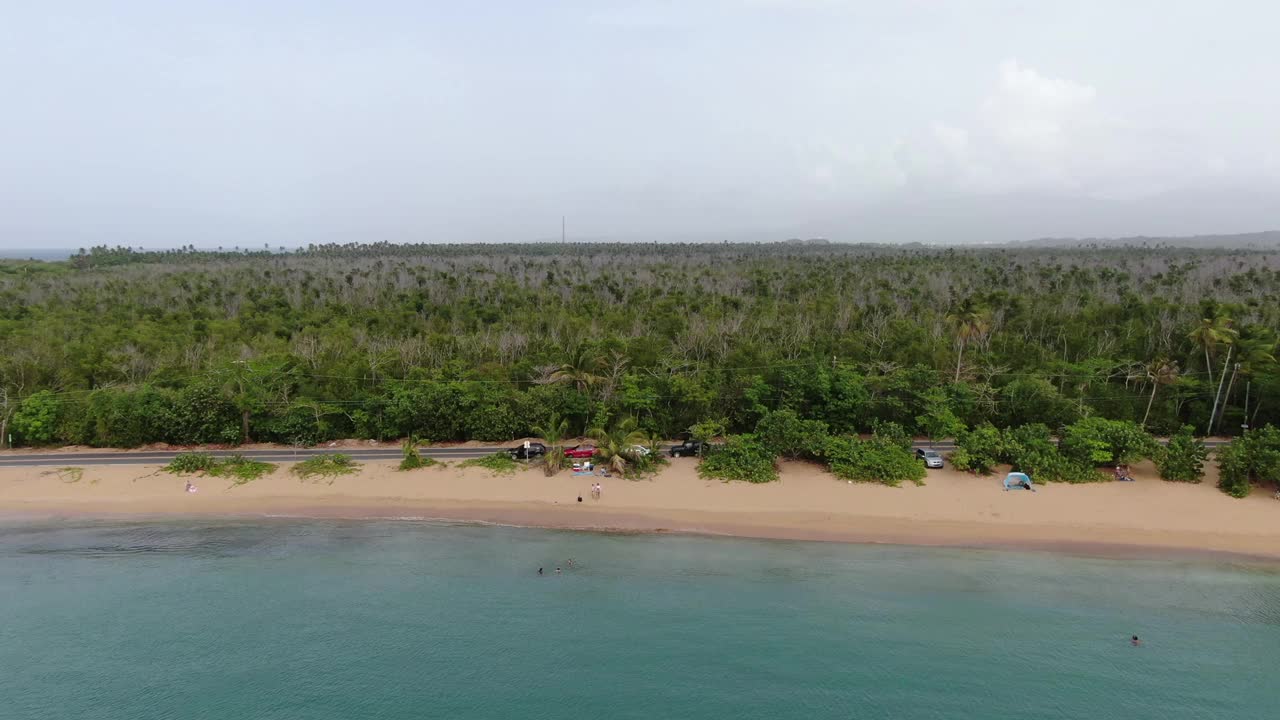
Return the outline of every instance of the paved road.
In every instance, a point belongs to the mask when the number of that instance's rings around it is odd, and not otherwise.
[[[0,452],[0,467],[32,466],[137,465],[166,465],[179,453],[168,451],[124,451],[122,452],[44,453],[35,454]],[[239,454],[249,458],[272,462],[290,462],[329,452],[342,452],[359,461],[398,460],[402,456],[399,448],[317,448],[210,451],[213,456],[228,456]],[[422,448],[422,454],[441,460],[453,461],[486,456],[502,448],[468,448],[456,447],[452,448]],[[916,448],[931,448],[943,453],[948,453],[956,449],[953,442],[915,443]],[[1210,449],[1227,443],[1220,440],[1207,440],[1206,444]],[[663,453],[671,446],[663,446]]]
[[[179,453],[168,451],[125,451],[121,452],[99,452],[20,454],[0,453],[0,466],[95,465],[166,465]],[[239,454],[252,459],[274,462],[291,462],[326,453],[341,452],[361,461],[398,460],[403,456],[399,448],[318,448],[210,451],[211,456],[224,457]],[[429,449],[423,448],[422,453],[441,460],[460,460],[485,456],[494,453],[498,448],[443,448]]]

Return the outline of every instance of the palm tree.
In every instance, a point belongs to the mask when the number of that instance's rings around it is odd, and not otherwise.
[[[1213,382],[1212,375],[1212,364],[1210,358],[1210,349],[1224,343],[1228,349],[1222,372],[1219,376],[1218,385],[1205,433],[1211,433],[1214,425],[1225,379],[1235,342],[1240,334],[1232,327],[1233,321],[1225,315],[1219,315],[1210,322],[1205,320],[1188,336],[1196,343],[1211,343],[1205,346],[1207,367],[1209,368],[1210,386]]]
[[[989,312],[975,307],[970,301],[966,300],[954,311],[946,316],[948,322],[952,327],[956,335],[957,359],[954,381],[959,382],[965,348],[971,340],[980,339],[990,332],[991,326]]]
[[[571,383],[581,392],[585,393],[602,379],[597,373],[600,369],[601,361],[598,355],[584,345],[580,345],[570,357],[568,361],[559,366],[548,378],[551,382],[560,383]]]
[[[1228,317],[1220,315],[1212,319],[1204,318],[1196,328],[1188,334],[1188,338],[1204,352],[1206,367],[1210,386],[1214,383],[1213,374],[1213,364],[1211,358],[1214,351],[1221,344],[1228,343],[1233,340],[1237,333],[1231,326],[1232,322]]]
[[[632,448],[651,439],[647,434],[637,429],[637,420],[633,417],[626,417],[615,424],[612,429],[594,428],[587,433],[596,443],[596,451],[611,469],[621,475],[625,475],[630,463],[634,461],[635,452]]]
[[[548,448],[543,460],[544,471],[548,476],[553,475],[563,467],[564,459],[564,453],[562,443],[568,432],[568,420],[560,417],[553,412],[545,426],[533,428],[534,433],[543,439]]]
[[[1162,385],[1169,385],[1175,383],[1179,376],[1179,370],[1176,362],[1165,358],[1159,358],[1148,363],[1144,367],[1145,375],[1152,383],[1152,391],[1141,424],[1145,428],[1158,388]]]
[[[411,435],[402,442],[402,461],[399,467],[400,470],[408,470],[418,468],[425,464],[418,448],[420,441],[419,437]]]

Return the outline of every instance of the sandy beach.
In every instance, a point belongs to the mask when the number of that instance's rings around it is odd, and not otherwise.
[[[358,474],[313,482],[298,480],[284,463],[272,474],[238,487],[222,478],[197,477],[198,493],[184,493],[185,480],[152,466],[86,465],[79,479],[50,467],[0,467],[0,513],[28,516],[109,516],[180,515],[434,518],[556,528],[638,532],[679,532],[783,539],[1060,550],[1104,554],[1147,553],[1226,553],[1280,559],[1280,503],[1262,491],[1240,501],[1225,496],[1214,487],[1214,468],[1200,486],[1160,481],[1149,464],[1136,467],[1136,483],[1040,486],[1037,492],[1003,491],[998,476],[979,477],[950,470],[931,470],[925,486],[890,487],[842,482],[813,464],[784,462],[780,481],[762,486],[700,479],[694,459],[678,459],[656,476],[638,481],[561,474],[547,478],[539,468],[499,476],[480,468],[435,467],[400,473],[390,462],[365,463]],[[600,500],[592,498],[588,489],[595,479],[604,484]]]

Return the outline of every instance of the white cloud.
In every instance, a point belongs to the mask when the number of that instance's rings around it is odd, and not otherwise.
[[[1180,180],[1224,171],[1222,158],[1202,147],[1199,139],[1166,130],[1159,131],[1108,111],[1100,92],[1090,84],[1047,75],[1013,58],[1000,63],[992,87],[965,122],[934,122],[929,129],[908,139],[897,152],[898,161],[914,186],[981,194],[1017,192],[1064,192],[1091,197],[1139,197],[1172,190]]]

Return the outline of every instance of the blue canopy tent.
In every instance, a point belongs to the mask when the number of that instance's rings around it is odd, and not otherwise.
[[[1034,492],[1034,486],[1030,478],[1025,473],[1017,472],[1009,472],[1003,482],[1004,490],[1007,491],[1012,488],[1020,488],[1030,490]]]

